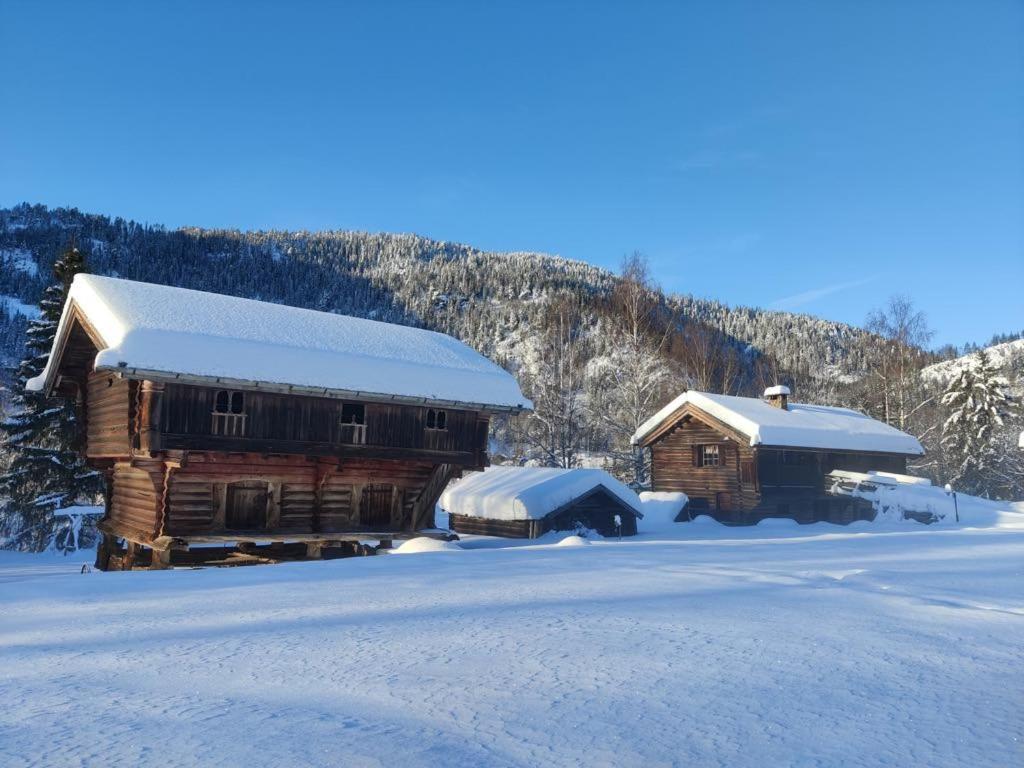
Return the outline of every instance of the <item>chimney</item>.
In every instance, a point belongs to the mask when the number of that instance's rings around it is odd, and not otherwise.
[[[783,385],[775,385],[764,390],[764,398],[770,405],[784,410],[788,410],[788,398],[790,394],[790,389]]]

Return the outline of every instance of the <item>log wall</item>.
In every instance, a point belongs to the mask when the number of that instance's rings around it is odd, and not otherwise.
[[[136,384],[109,373],[93,372],[88,375],[86,382],[86,406],[84,410],[87,439],[86,454],[91,458],[127,457],[130,450],[130,438],[132,429],[131,394]]]
[[[427,487],[435,467],[432,463],[357,459],[334,462],[285,455],[265,456],[250,454],[190,454],[185,464],[171,473],[166,533],[175,536],[227,533],[227,490],[232,483],[266,481],[268,489],[267,521],[266,532],[295,533],[326,533],[365,530],[410,530],[413,525],[413,506]],[[443,487],[428,489],[436,496]],[[424,521],[426,526],[433,525],[431,519]]]
[[[158,535],[164,487],[165,467],[162,461],[118,462],[114,465],[111,476],[112,484],[107,514],[104,520],[108,527],[115,529],[122,535],[143,543]]]
[[[686,418],[650,446],[652,457],[652,488],[656,491],[684,492],[699,506],[704,503],[711,509],[749,509],[760,503],[756,483],[756,469],[754,448],[734,439],[729,439],[719,431],[694,418]],[[695,452],[700,445],[719,445],[720,465],[713,467],[700,467],[695,465]]]

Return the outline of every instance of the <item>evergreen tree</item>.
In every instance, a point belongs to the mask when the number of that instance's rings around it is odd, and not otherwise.
[[[28,355],[19,365],[10,417],[0,423],[0,439],[8,459],[4,474],[0,478],[0,498],[5,500],[4,514],[0,519],[8,545],[20,549],[38,551],[57,542],[66,523],[53,517],[53,510],[79,503],[94,503],[102,491],[102,477],[88,467],[78,451],[80,447],[75,403],[66,399],[46,399],[42,393],[26,390],[25,383],[42,372],[50,353],[63,307],[74,275],[85,270],[84,257],[72,244],[56,262],[53,269],[56,282],[45,290],[40,306],[40,317],[29,324],[27,347]]]
[[[992,480],[998,472],[1002,457],[997,438],[1013,406],[1013,401],[1007,391],[1006,384],[984,350],[978,350],[971,365],[965,366],[949,385],[940,401],[950,412],[943,425],[942,442],[952,474],[951,481],[958,489],[977,495],[989,496],[992,491]]]

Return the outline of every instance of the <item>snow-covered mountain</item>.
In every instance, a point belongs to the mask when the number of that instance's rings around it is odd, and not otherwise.
[[[1011,381],[1024,374],[1024,339],[1018,339],[983,348],[993,365],[1007,376]],[[940,383],[948,382],[963,370],[972,369],[977,365],[977,355],[973,352],[956,358],[929,365],[922,370],[921,375],[928,381]]]

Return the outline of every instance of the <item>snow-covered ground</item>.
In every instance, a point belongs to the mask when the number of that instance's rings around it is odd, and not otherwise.
[[[555,536],[538,545],[479,538],[407,555],[243,568],[79,574],[82,556],[0,554],[0,766],[268,765],[423,766],[1007,766],[1024,764],[1024,506],[1005,506],[976,527],[892,522],[844,527],[768,521],[754,528],[726,528],[703,518],[688,524],[661,523],[635,539],[559,547]]]

